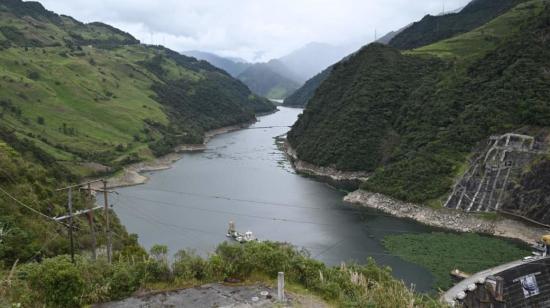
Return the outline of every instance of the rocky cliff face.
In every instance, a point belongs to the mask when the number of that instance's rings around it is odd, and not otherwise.
[[[489,138],[486,146],[481,148],[474,154],[464,175],[458,180],[446,202],[444,207],[471,212],[504,212],[524,217],[545,224],[550,223],[550,199],[547,195],[550,191],[550,162],[548,155],[547,133],[539,132],[532,136],[523,134],[516,134],[510,133]]]
[[[545,224],[550,225],[550,158],[547,156],[536,161],[519,177],[518,181],[510,184],[510,191],[509,198],[504,203],[502,207],[506,211],[532,219]]]

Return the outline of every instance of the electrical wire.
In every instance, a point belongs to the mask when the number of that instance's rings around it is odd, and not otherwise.
[[[335,224],[324,224],[308,221],[297,220],[284,218],[272,217],[256,215],[239,213],[229,211],[221,210],[208,209],[200,207],[184,205],[164,201],[154,200],[134,196],[126,195],[121,195],[128,198],[165,205],[167,206],[181,208],[207,212],[212,213],[225,214],[243,217],[253,218],[265,220],[276,221],[281,221],[295,223],[306,224],[321,225],[330,226]]]
[[[121,197],[143,201],[152,203],[156,205],[165,206],[180,209],[188,209],[212,213],[222,214],[234,216],[272,221],[291,222],[289,223],[308,224],[322,226],[341,227],[341,224],[320,223],[316,222],[276,217],[256,215],[246,214],[229,211],[222,210],[210,209],[194,206],[184,205],[176,203],[164,201],[155,200],[139,197],[124,194],[120,194]],[[419,231],[403,230],[387,228],[376,228],[367,226],[369,230],[383,231],[387,232],[400,233],[426,233]],[[369,212],[367,215],[368,216],[372,215]],[[377,214],[373,214],[373,216],[377,216]],[[382,216],[389,216],[387,215],[379,215]],[[388,217],[396,218],[392,216]]]
[[[53,218],[29,206],[22,202],[0,187],[0,192],[4,193],[7,196],[18,204],[24,207],[34,213],[53,222],[66,226],[64,223],[57,221]]]
[[[151,215],[141,210],[138,210],[134,207],[124,205],[125,209],[132,210],[128,212],[129,215],[140,219],[150,223],[151,224],[157,224],[174,229],[184,231],[190,231],[203,234],[212,235],[217,237],[219,234],[213,232],[194,228],[190,228],[169,223],[157,218],[153,219],[139,215],[131,211],[137,211],[145,215]],[[323,247],[316,247],[297,245],[299,247],[312,251],[322,250],[312,257],[314,258],[318,258],[330,251],[336,248],[349,239],[347,238],[338,241],[334,244]],[[380,256],[394,258],[398,257],[399,258],[406,259],[407,255],[377,252],[366,252],[363,250],[346,250],[351,253],[355,253],[366,254],[366,256]],[[462,258],[459,263],[480,264],[487,264],[487,262],[476,259],[468,259]],[[414,233],[422,234],[427,232],[402,231],[402,229],[401,232]],[[537,261],[533,261],[528,264],[536,264]]]
[[[212,235],[217,237],[219,234],[213,232],[192,228],[185,227],[176,225],[162,221],[148,218],[131,212],[127,213],[131,216],[138,218],[151,224],[157,224],[162,226],[169,227],[176,230],[183,231],[191,231],[203,234]],[[314,247],[302,245],[295,245],[298,247],[306,249],[310,251],[315,251],[321,249],[321,251],[313,256],[314,259],[316,259],[339,246],[344,242],[350,239],[342,239],[331,245],[324,247]],[[346,250],[351,253],[365,254],[366,257],[375,256],[406,259],[406,255],[388,253],[376,252],[367,252],[363,250]],[[487,264],[487,262],[476,259],[468,259],[462,258],[459,263],[478,264]],[[537,264],[537,261],[533,261],[528,264]],[[199,248],[203,252],[206,254],[207,252]],[[129,209],[131,209],[126,206],[123,206]]]
[[[177,194],[186,195],[205,198],[214,199],[218,199],[230,201],[234,201],[248,203],[252,206],[264,206],[262,205],[285,207],[291,208],[306,209],[319,210],[342,211],[358,211],[355,209],[347,208],[328,208],[307,206],[285,203],[258,200],[238,198],[235,198],[223,195],[213,195],[180,191],[169,190],[165,189],[160,189],[140,188],[137,190],[148,191],[163,192]]]
[[[58,233],[54,233],[53,236],[49,237],[44,243],[39,250],[37,250],[35,254],[24,262],[22,263],[27,263],[34,259],[43,252],[44,249],[52,242],[60,236]],[[51,233],[50,234],[51,236]]]
[[[140,187],[136,190],[141,191],[162,192],[185,195],[209,199],[232,201],[245,203],[244,206],[248,206],[265,207],[265,205],[274,207],[278,207],[302,209],[321,210],[362,214],[369,216],[396,218],[396,216],[383,213],[380,211],[373,211],[365,207],[363,208],[353,205],[329,208],[325,207],[318,207],[298,205],[297,204],[283,203],[251,199],[235,198],[223,195],[213,195],[197,193],[179,191],[163,189],[153,189]],[[130,198],[140,198],[133,195],[122,193],[121,194]],[[141,200],[144,201],[154,202],[150,200]]]

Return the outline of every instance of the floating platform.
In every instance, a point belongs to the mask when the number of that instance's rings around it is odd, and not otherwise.
[[[229,227],[226,236],[240,243],[245,243],[249,242],[258,241],[258,240],[251,231],[248,231],[243,233],[236,231],[234,222],[232,220],[229,224]]]

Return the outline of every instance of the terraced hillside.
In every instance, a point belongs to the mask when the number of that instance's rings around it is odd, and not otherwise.
[[[323,166],[330,166],[345,170],[359,170],[372,172],[370,179],[365,183],[364,188],[409,201],[442,205],[456,177],[466,169],[468,156],[475,146],[493,134],[504,134],[527,126],[536,131],[537,127],[550,126],[550,107],[546,99],[550,96],[548,69],[550,65],[549,58],[550,4],[546,1],[537,0],[523,3],[476,30],[414,50],[405,52],[376,44],[364,48],[349,59],[334,66],[333,72],[317,91],[304,112],[287,137],[301,159]]]
[[[26,139],[82,176],[101,169],[97,164],[112,167],[166,153],[176,144],[188,142],[201,142],[204,130],[253,120],[256,112],[272,111],[274,107],[266,100],[252,94],[244,84],[205,62],[186,57],[162,47],[142,45],[130,35],[107,25],[99,23],[84,24],[66,16],[61,16],[46,10],[38,3],[11,0],[0,3],[0,96],[1,132],[6,133],[13,132],[17,140]]]

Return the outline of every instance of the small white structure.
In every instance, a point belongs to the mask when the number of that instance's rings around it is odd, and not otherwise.
[[[226,235],[226,236],[232,238],[238,242],[243,243],[255,241],[258,239],[254,236],[253,232],[249,231],[245,232],[244,234],[237,231],[236,231],[234,222],[230,220],[229,225],[228,231]]]

